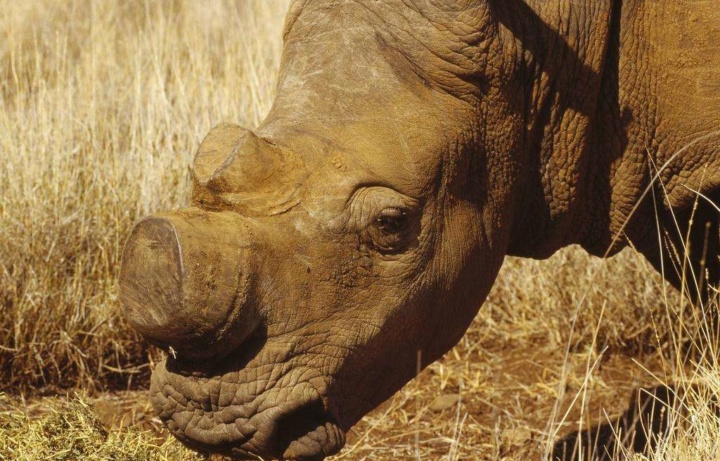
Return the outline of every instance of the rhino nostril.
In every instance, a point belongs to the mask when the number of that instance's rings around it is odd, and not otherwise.
[[[120,302],[130,324],[150,341],[183,358],[202,360],[235,348],[254,331],[259,323],[259,315],[256,308],[248,302],[251,283],[245,228],[241,217],[232,213],[215,213],[191,209],[145,219],[136,225],[124,249],[120,277]]]
[[[277,420],[274,431],[276,452],[284,458],[299,459],[314,459],[318,457],[318,453],[322,453],[323,457],[331,455],[340,450],[345,442],[345,435],[332,420],[319,400],[315,400],[308,403],[297,410],[282,416]]]
[[[276,424],[276,433],[279,443],[285,448],[292,442],[305,435],[311,430],[316,428],[320,422],[323,422],[326,418],[324,409],[320,401],[314,401],[295,411],[287,414],[280,418]]]

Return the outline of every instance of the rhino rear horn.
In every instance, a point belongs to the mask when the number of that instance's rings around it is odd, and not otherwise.
[[[214,193],[225,194],[258,193],[275,188],[281,183],[294,182],[291,173],[302,163],[295,155],[272,144],[256,136],[252,131],[231,123],[222,123],[211,130],[202,142],[194,159],[193,175],[197,186],[207,189]]]

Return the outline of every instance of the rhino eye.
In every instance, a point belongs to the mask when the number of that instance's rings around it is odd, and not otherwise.
[[[401,208],[391,207],[383,210],[374,220],[368,228],[368,233],[374,247],[379,251],[387,253],[393,253],[401,251],[408,245],[412,234],[411,215],[409,211]]]
[[[380,230],[386,233],[396,233],[402,231],[407,225],[407,211],[397,208],[389,208],[382,211],[380,215],[376,219],[376,224]]]

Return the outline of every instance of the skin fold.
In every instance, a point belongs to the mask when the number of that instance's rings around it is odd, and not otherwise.
[[[296,0],[288,12],[277,96],[269,115],[254,133],[232,124],[221,124],[204,139],[195,158],[192,208],[150,217],[138,224],[126,244],[121,271],[121,302],[131,325],[171,355],[154,370],[151,392],[154,406],[173,434],[190,447],[240,458],[321,459],[342,449],[346,430],[413,378],[419,366],[426,367],[457,343],[479,309],[506,255],[546,258],[565,245],[578,244],[594,255],[607,256],[632,243],[677,287],[683,280],[669,251],[689,242],[687,265],[697,299],[710,297],[719,280],[720,204],[720,41],[720,13],[710,0],[659,1],[386,0]]]

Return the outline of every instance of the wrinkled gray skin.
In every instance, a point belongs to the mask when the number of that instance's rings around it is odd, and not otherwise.
[[[245,457],[320,459],[341,449],[345,431],[416,375],[418,350],[425,367],[458,342],[487,294],[506,254],[545,258],[565,245],[579,244],[595,255],[613,254],[631,242],[676,285],[680,279],[662,248],[689,235],[689,268],[702,287],[694,294],[707,298],[709,285],[718,283],[718,233],[720,184],[720,14],[712,1],[428,0],[296,0],[288,16],[277,97],[269,115],[254,134],[227,124],[213,131],[200,148],[194,168],[193,208],[155,216],[138,224],[126,247],[121,277],[121,299],[131,324],[150,339],[175,354],[155,369],[151,400],[173,434],[193,448]],[[696,219],[689,229],[689,215],[697,202]]]

